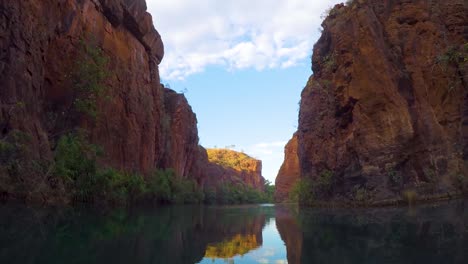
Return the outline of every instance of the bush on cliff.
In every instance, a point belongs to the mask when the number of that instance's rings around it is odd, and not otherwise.
[[[122,171],[112,168],[103,168],[98,165],[98,159],[104,155],[102,149],[98,146],[89,142],[85,131],[78,131],[66,134],[59,138],[53,151],[55,158],[51,161],[36,159],[29,153],[30,135],[20,131],[13,131],[6,137],[0,140],[0,196],[13,194],[19,199],[46,199],[54,195],[63,196],[61,200],[70,200],[76,203],[93,203],[121,205],[135,203],[153,202],[158,203],[219,203],[226,204],[259,203],[271,202],[267,193],[242,185],[225,185],[215,190],[208,189],[203,191],[194,180],[179,177],[173,170],[157,170],[145,176],[135,173]],[[53,189],[58,189],[58,193],[51,193]]]
[[[203,201],[204,197],[203,193],[194,180],[178,177],[173,170],[169,169],[167,170],[157,170],[148,176],[148,191],[147,196],[152,200],[157,202],[166,203],[199,203]]]
[[[71,75],[74,89],[74,105],[77,111],[87,115],[95,119],[98,116],[97,105],[99,98],[103,97],[107,90],[107,87],[104,82],[109,75],[107,66],[109,61],[109,59],[104,53],[102,49],[96,45],[93,45],[92,37],[90,40],[81,40],[80,44],[81,48],[78,60],[74,70]]]
[[[273,202],[272,198],[265,192],[256,189],[249,186],[241,185],[224,184],[216,189],[210,188],[205,189],[204,194],[204,203],[209,204],[244,204],[265,203],[269,203]]]
[[[31,147],[33,143],[32,137],[28,133],[18,130],[12,130],[4,137],[0,139],[0,196],[5,198],[11,195],[15,198],[20,199],[28,199],[33,196],[36,197],[44,196],[50,189],[49,184],[48,172],[51,166],[51,162],[34,153]]]
[[[301,205],[311,205],[314,203],[315,197],[314,190],[315,188],[313,183],[311,179],[307,178],[303,178],[296,181],[296,182],[293,186],[289,194],[289,201],[297,203]]]

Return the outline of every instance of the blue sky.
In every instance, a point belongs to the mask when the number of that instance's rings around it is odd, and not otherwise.
[[[297,128],[298,106],[301,91],[311,73],[310,57],[313,45],[318,38],[322,15],[326,9],[342,1],[330,0],[319,1],[301,0],[172,0],[147,0],[148,10],[153,16],[155,27],[161,34],[165,47],[165,56],[160,66],[162,82],[179,92],[184,92],[197,117],[200,143],[207,148],[231,146],[263,161],[263,176],[273,183],[283,159],[284,146]]]

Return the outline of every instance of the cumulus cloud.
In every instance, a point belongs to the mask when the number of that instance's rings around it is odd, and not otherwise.
[[[161,34],[165,45],[165,57],[160,67],[162,77],[169,80],[182,79],[192,74],[204,71],[207,66],[214,65],[220,65],[230,70],[250,68],[260,70],[272,68],[285,68],[293,66],[309,56],[314,43],[318,37],[318,29],[321,23],[320,16],[326,8],[341,1],[335,0],[312,1],[308,0],[201,0],[197,1],[189,0],[147,0],[148,10],[153,16],[155,26]]]

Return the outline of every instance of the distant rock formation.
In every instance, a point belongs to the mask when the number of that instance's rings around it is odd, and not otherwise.
[[[335,5],[323,23],[322,36],[314,47],[312,62],[313,73],[301,95],[299,122],[297,134],[300,177],[309,178],[316,183],[323,173],[332,176],[326,189],[316,191],[317,199],[327,201],[383,203],[400,198],[404,191],[414,192],[419,199],[431,199],[457,195],[468,187],[468,47],[466,27],[468,10],[464,0],[436,1],[376,1],[356,0],[346,5]],[[284,181],[284,171],[280,171],[278,182]],[[291,162],[287,154],[284,168]],[[277,193],[284,197],[280,187]]]
[[[207,186],[215,187],[224,184],[240,184],[252,187],[258,190],[264,190],[265,180],[262,174],[262,162],[251,157],[243,153],[227,149],[207,149],[208,164],[206,165],[205,174],[205,182]]]

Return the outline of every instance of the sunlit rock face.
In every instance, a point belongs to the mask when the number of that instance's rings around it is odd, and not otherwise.
[[[245,185],[260,190],[264,190],[265,180],[262,174],[262,162],[243,153],[227,149],[206,149],[207,157],[207,162],[204,169],[204,182],[206,187],[214,187],[226,184]]]
[[[323,34],[313,49],[312,65],[313,73],[301,95],[299,122],[297,134],[298,145],[297,149],[301,177],[309,177],[316,183],[324,175],[332,175],[327,187],[315,191],[317,199],[329,201],[387,202],[398,198],[406,190],[411,190],[420,198],[457,195],[462,189],[466,190],[468,173],[468,81],[466,19],[466,2],[461,0],[439,1],[374,1],[358,0],[349,4],[335,6],[323,23]]]

